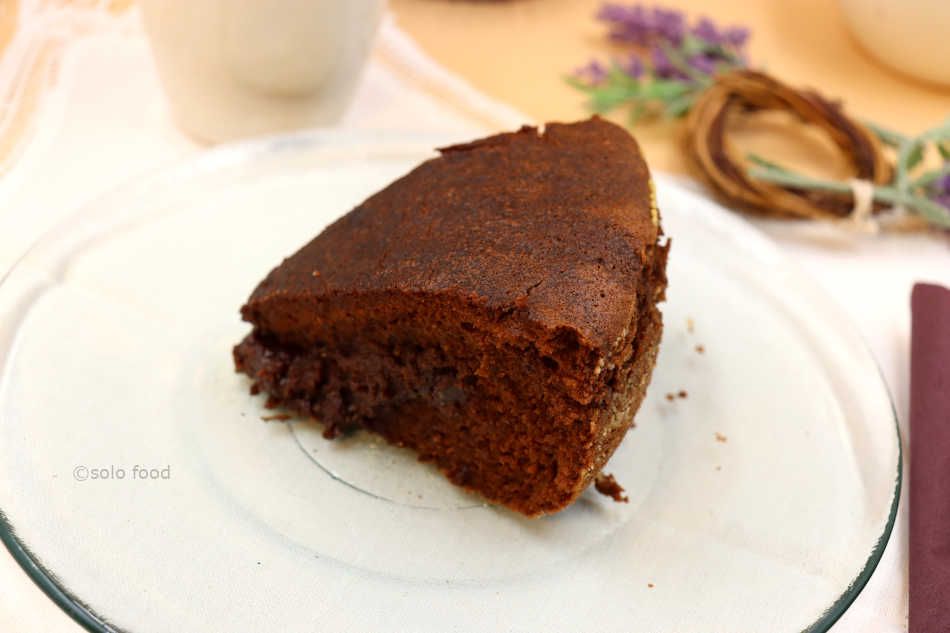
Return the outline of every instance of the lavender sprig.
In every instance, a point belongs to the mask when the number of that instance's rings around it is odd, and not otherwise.
[[[872,124],[868,126],[883,142],[894,147],[897,152],[897,160],[894,179],[889,185],[875,185],[871,193],[874,201],[898,207],[903,207],[917,214],[937,228],[950,229],[950,118],[942,124],[915,137],[907,137]],[[787,169],[754,156],[749,156],[750,161],[755,165],[748,172],[752,178],[790,187],[846,193],[852,192],[849,182],[818,179],[793,172]],[[927,171],[912,180],[911,173],[922,163],[927,148],[932,145],[936,147],[944,162],[939,168]]]
[[[699,97],[721,73],[749,67],[745,50],[750,34],[747,28],[736,26],[721,27],[708,18],[703,17],[691,23],[682,12],[657,6],[608,3],[602,6],[596,17],[607,25],[610,39],[628,49],[625,56],[606,61],[593,60],[566,79],[571,85],[587,94],[593,111],[602,113],[629,106],[632,124],[644,116],[680,117],[687,113]],[[896,153],[894,180],[886,185],[874,185],[872,191],[873,201],[913,212],[937,227],[950,229],[950,125],[949,121],[912,138],[871,123],[866,126]],[[748,174],[753,178],[792,188],[844,193],[852,193],[852,183],[805,176],[758,157],[750,155]],[[944,161],[940,167],[918,174],[927,150],[935,146]]]
[[[623,106],[631,106],[631,122],[645,115],[679,117],[687,113],[698,95],[711,84],[716,74],[729,70],[746,66],[745,45],[749,37],[748,29],[736,26],[720,27],[708,18],[701,18],[691,25],[682,12],[655,6],[608,3],[602,6],[596,17],[608,25],[610,39],[631,49],[626,59],[614,59],[608,64],[594,59],[567,79],[572,86],[587,93],[593,110],[602,114]]]

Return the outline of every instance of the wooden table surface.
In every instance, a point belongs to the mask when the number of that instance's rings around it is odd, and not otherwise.
[[[399,25],[413,36],[427,53],[492,97],[508,103],[538,121],[575,119],[587,115],[583,96],[565,84],[563,76],[593,57],[606,58],[612,51],[604,36],[605,28],[594,19],[601,0],[515,0],[503,1],[451,0],[389,0]],[[911,134],[938,123],[950,114],[950,87],[927,85],[894,72],[875,61],[850,36],[833,0],[663,0],[662,5],[684,9],[692,18],[707,14],[720,24],[741,24],[753,29],[749,49],[752,62],[791,84],[817,87],[824,95],[843,99],[848,110],[861,119],[868,119]],[[768,156],[780,152],[790,164],[817,163],[836,170],[840,168],[825,146],[776,139],[775,130],[760,127],[746,134],[751,149]],[[635,131],[653,168],[678,173],[685,169],[679,150],[670,138],[677,126],[663,123],[638,126]]]

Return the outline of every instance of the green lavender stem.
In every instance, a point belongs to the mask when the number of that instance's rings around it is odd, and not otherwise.
[[[917,190],[929,186],[945,175],[950,174],[950,163],[946,163],[942,168],[925,173],[911,182],[910,187],[913,190]]]
[[[950,163],[946,163],[939,169],[928,172],[915,179],[910,178],[911,171],[923,160],[925,150],[929,143],[936,143],[940,148],[950,137],[950,118],[942,124],[915,137],[908,137],[872,123],[866,124],[884,143],[895,148],[897,152],[894,182],[889,185],[875,185],[872,190],[873,200],[880,203],[903,206],[915,212],[937,227],[950,228],[950,211],[925,195],[926,189],[939,179],[950,172]],[[800,174],[752,154],[748,159],[754,166],[748,171],[749,177],[789,187],[846,194],[853,190],[848,182],[818,179]]]
[[[910,139],[899,133],[869,121],[865,121],[864,124],[869,129],[884,143],[892,147],[898,147],[909,141]]]
[[[940,205],[924,197],[902,190],[895,186],[874,186],[873,191],[873,199],[878,202],[894,205],[902,205],[912,209],[933,224],[943,228],[950,228],[950,213]],[[851,187],[847,182],[825,180],[809,177],[780,168],[762,166],[751,168],[748,173],[752,178],[790,187],[840,193],[851,193]]]
[[[660,46],[663,51],[672,64],[681,72],[703,89],[711,85],[712,79],[708,76],[698,71],[691,66],[682,53],[667,42],[661,42]]]

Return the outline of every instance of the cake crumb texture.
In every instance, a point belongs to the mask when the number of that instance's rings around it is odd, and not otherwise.
[[[657,306],[665,293],[668,244],[652,214],[649,173],[634,139],[620,127],[596,118],[572,124],[548,123],[543,133],[531,127],[447,148],[357,206],[284,261],[257,286],[240,312],[253,329],[233,350],[235,367],[250,377],[252,393],[267,393],[270,405],[320,420],[327,439],[354,427],[367,429],[435,464],[453,482],[524,515],[537,516],[562,510],[591,484],[632,423],[648,385],[662,332],[662,318]]]

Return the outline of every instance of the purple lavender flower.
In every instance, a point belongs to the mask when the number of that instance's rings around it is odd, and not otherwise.
[[[950,209],[950,172],[937,179],[931,186],[931,195],[934,201],[940,204],[946,208]],[[949,164],[945,163],[945,167]]]
[[[650,54],[652,67],[655,75],[662,78],[675,79],[682,79],[686,77],[683,72],[679,70],[669,57],[663,48],[657,45],[651,48]]]
[[[648,45],[658,40],[664,40],[677,45],[681,43],[686,31],[686,19],[682,12],[656,7],[648,9],[643,5],[627,5],[608,3],[603,5],[597,14],[597,18],[610,24],[610,37],[615,40],[641,45]]]
[[[578,78],[592,85],[601,83],[607,78],[608,74],[607,68],[600,62],[596,60],[592,60],[587,64],[574,70],[574,75]]]
[[[652,26],[657,38],[665,40],[677,45],[681,43],[686,31],[686,20],[683,13],[673,10],[664,9],[659,7],[654,7],[652,14]]]
[[[749,29],[745,27],[735,26],[730,26],[725,29],[723,33],[723,38],[727,44],[737,49],[741,49],[747,42],[751,34]]]
[[[694,24],[690,26],[683,12],[658,6],[648,7],[642,4],[627,5],[616,3],[603,4],[596,17],[610,26],[609,37],[615,41],[647,47],[653,47],[661,43],[678,48],[682,46],[687,33],[708,47],[732,49],[736,56],[727,55],[720,51],[718,56],[736,63],[736,57],[740,60],[745,59],[742,49],[750,35],[749,29],[738,26],[719,27],[708,17],[702,17]],[[699,66],[706,68],[710,65],[705,61],[698,61]]]
[[[611,25],[609,36],[613,39],[642,45],[647,43],[652,33],[652,26],[646,9],[640,5],[631,6],[607,3],[603,5],[597,15],[598,19]]]
[[[943,175],[938,181],[938,188],[941,193],[946,194],[950,194],[950,173]]]
[[[621,66],[625,73],[632,78],[639,79],[643,76],[645,68],[643,60],[640,56],[635,54],[630,56],[627,61],[623,64]]]
[[[745,44],[750,36],[750,32],[748,28],[737,26],[730,26],[722,28],[717,27],[713,21],[707,17],[702,17],[690,31],[694,36],[710,46],[727,46],[737,50],[742,48]]]
[[[724,40],[724,36],[720,32],[712,20],[704,16],[696,24],[691,31],[695,37],[712,46],[718,46],[722,44]]]
[[[715,75],[717,64],[720,60],[715,56],[708,54],[700,54],[689,57],[688,64],[695,70],[706,75]]]
[[[592,86],[603,83],[609,78],[609,70],[604,64],[597,60],[592,60],[587,64],[574,70],[573,75],[584,82]],[[645,71],[645,64],[639,55],[630,55],[627,60],[622,62],[618,61],[614,62],[625,74],[633,79],[640,79],[643,75]]]
[[[652,113],[661,112],[670,116],[682,116],[689,108],[691,98],[706,88],[717,72],[746,66],[743,48],[749,37],[749,30],[736,26],[721,27],[705,16],[692,23],[683,12],[661,6],[606,1],[597,13],[597,19],[605,23],[611,39],[627,46],[627,56],[613,59],[608,67],[595,60],[575,71],[573,85],[589,94],[593,105],[600,112],[631,104],[635,105],[637,113],[645,108]]]

